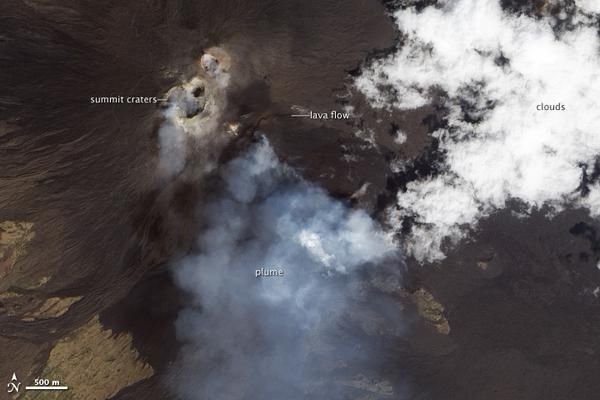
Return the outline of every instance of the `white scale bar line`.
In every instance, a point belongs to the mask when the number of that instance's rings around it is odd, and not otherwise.
[[[26,386],[25,389],[28,390],[68,390],[68,386]]]

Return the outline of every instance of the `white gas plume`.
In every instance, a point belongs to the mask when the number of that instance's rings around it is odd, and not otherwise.
[[[340,328],[351,303],[356,303],[363,294],[366,277],[358,277],[360,270],[378,270],[384,264],[394,264],[398,273],[402,264],[395,243],[364,211],[351,209],[330,197],[321,189],[298,178],[292,170],[279,162],[266,140],[261,140],[243,155],[228,163],[220,172],[222,190],[201,211],[203,226],[198,236],[196,249],[174,266],[176,283],[191,296],[190,305],[180,313],[177,323],[178,337],[184,344],[178,364],[177,391],[183,399],[301,399],[314,390],[333,399],[341,399],[332,380],[319,384],[325,363],[329,363],[329,373],[350,360],[368,358],[367,349],[358,338],[352,338]],[[386,285],[399,285],[398,274],[387,274]],[[386,327],[391,330],[400,321],[399,314]]]
[[[158,173],[161,178],[169,180],[182,173],[187,164],[195,164],[187,171],[191,179],[196,179],[199,175],[208,173],[216,168],[216,157],[220,154],[220,150],[228,140],[227,129],[223,128],[223,112],[226,107],[226,94],[230,79],[229,69],[230,59],[226,52],[218,48],[212,48],[200,57],[197,67],[197,75],[172,88],[168,91],[162,112],[163,122],[158,132],[159,142],[159,152]],[[212,148],[211,152],[203,151],[207,148]]]

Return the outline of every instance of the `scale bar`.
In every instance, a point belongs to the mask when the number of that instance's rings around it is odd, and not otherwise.
[[[28,390],[68,390],[68,386],[26,386],[25,389]]]

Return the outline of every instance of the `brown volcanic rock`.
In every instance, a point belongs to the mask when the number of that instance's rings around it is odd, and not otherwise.
[[[160,96],[190,70],[203,49],[218,44],[231,54],[232,92],[230,103],[231,112],[256,112],[257,117],[298,103],[315,108],[335,108],[335,90],[346,77],[346,70],[357,67],[372,49],[392,45],[393,26],[377,2],[358,1],[352,5],[331,1],[168,2],[107,2],[67,1],[57,5],[44,1],[21,2],[10,0],[3,3],[0,9],[7,17],[2,23],[9,36],[1,45],[5,64],[0,79],[5,90],[0,98],[3,114],[1,144],[7,156],[3,158],[0,202],[4,215],[22,215],[37,226],[33,251],[22,262],[22,276],[46,278],[45,291],[54,291],[75,286],[93,292],[113,291],[135,268],[124,271],[124,265],[139,265],[139,257],[153,250],[140,248],[150,241],[165,253],[150,254],[158,260],[186,242],[186,229],[172,225],[172,214],[167,221],[161,208],[172,207],[176,198],[191,192],[175,185],[162,189],[155,180],[156,144],[155,137],[156,111],[153,105],[91,105],[89,96],[133,95]],[[332,135],[348,136],[341,129]],[[185,207],[173,213],[186,215]],[[101,300],[97,308],[110,301]],[[187,218],[174,218],[183,223]]]
[[[291,0],[283,1],[216,1],[167,0],[126,2],[111,0],[104,2],[68,0],[57,3],[44,0],[7,0],[0,4],[2,38],[0,42],[0,85],[4,88],[0,96],[0,221],[26,221],[34,226],[35,236],[21,235],[27,243],[24,253],[21,244],[6,246],[2,261],[2,297],[10,311],[0,315],[0,337],[12,344],[24,339],[42,347],[57,343],[87,323],[90,318],[122,300],[147,271],[190,246],[195,226],[194,210],[201,196],[197,189],[180,181],[163,186],[156,178],[158,112],[153,104],[90,104],[91,96],[163,96],[169,88],[190,76],[199,57],[205,49],[218,45],[231,55],[232,88],[227,117],[236,122],[244,114],[245,128],[255,126],[260,119],[288,111],[292,104],[331,109],[337,105],[335,95],[344,84],[347,71],[358,67],[372,49],[390,46],[394,35],[393,26],[377,0],[352,2]],[[28,352],[28,370],[41,372],[49,353],[11,345],[5,349]],[[353,144],[356,140],[338,126],[333,132]],[[14,355],[0,361],[1,371],[8,371]],[[344,194],[354,189],[354,182],[341,190]],[[148,384],[138,384],[140,390],[148,390]],[[93,385],[103,383],[96,375]]]
[[[359,95],[348,98],[350,77],[373,50],[393,46],[394,29],[378,1],[291,0],[217,1],[169,0],[143,1],[37,0],[1,2],[0,77],[0,221],[25,221],[17,235],[2,236],[0,343],[8,356],[0,360],[0,370],[6,379],[13,370],[23,377],[41,373],[55,345],[65,346],[69,338],[92,337],[128,356],[113,363],[134,366],[135,377],[102,394],[120,398],[167,398],[161,380],[176,350],[173,322],[179,305],[176,291],[164,273],[148,278],[148,271],[189,247],[195,228],[194,208],[203,195],[189,183],[175,182],[163,186],[155,177],[157,112],[155,105],[90,105],[89,96],[161,96],[182,78],[189,78],[202,51],[218,45],[230,55],[232,80],[225,119],[240,123],[240,139],[223,157],[234,156],[255,129],[266,133],[281,158],[337,196],[376,211],[393,202],[397,190],[409,180],[433,172],[436,148],[428,134],[443,122],[443,111],[434,107],[408,112],[371,110]],[[387,365],[378,378],[357,372],[354,379],[339,384],[385,397],[401,392],[402,382],[411,381],[415,399],[590,399],[597,395],[599,338],[598,307],[600,240],[597,224],[582,213],[565,212],[550,220],[538,214],[522,220],[504,212],[483,221],[473,240],[449,252],[449,257],[439,265],[411,266],[406,311],[415,321],[404,337],[382,334],[385,317],[357,311],[355,324],[368,323],[376,354]],[[289,118],[293,105],[321,113],[339,109],[351,104],[360,117],[346,121],[315,121]],[[391,161],[415,162],[405,171],[393,171]],[[392,140],[396,128],[405,132],[408,140],[401,145]],[[90,365],[104,356],[91,349]],[[82,359],[75,350],[66,353],[66,359]],[[98,386],[111,376],[89,378]]]
[[[68,397],[77,400],[102,400],[111,397],[123,388],[150,377],[155,373],[150,366],[139,359],[139,355],[132,345],[131,334],[115,334],[110,330],[103,327],[97,316],[73,332],[59,340],[50,351],[46,364],[40,375],[46,378],[59,380],[63,385],[69,386]],[[61,398],[62,393],[51,394],[40,392],[27,392],[23,399],[36,399]]]
[[[503,211],[483,222],[472,240],[449,252],[449,257],[438,265],[421,267],[413,270],[416,281],[427,285],[433,295],[443,306],[451,329],[447,338],[453,342],[449,352],[398,364],[414,373],[415,383],[421,394],[432,398],[491,399],[590,399],[600,389],[594,376],[600,365],[596,356],[600,350],[600,320],[596,316],[600,306],[600,300],[593,293],[593,289],[600,286],[600,272],[596,266],[599,246],[594,233],[599,227],[582,211],[564,211],[550,220],[538,211],[524,219],[512,216],[510,211]],[[445,342],[446,338],[424,337],[414,330],[408,338],[416,346],[432,348]],[[575,229],[585,223],[588,229]]]

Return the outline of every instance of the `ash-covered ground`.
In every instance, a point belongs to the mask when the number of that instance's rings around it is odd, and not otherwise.
[[[589,400],[599,394],[600,304],[597,132],[593,109],[599,11],[591,1],[476,2],[392,1],[202,1],[184,0],[86,1],[4,0],[0,6],[0,340],[0,377],[8,383],[14,371],[25,386],[40,377],[59,380],[70,387],[66,393],[9,393],[11,398],[136,399],[558,399]],[[575,113],[527,117],[529,102],[562,103]],[[256,279],[256,268],[285,269],[285,276]],[[576,61],[563,68],[560,56]],[[332,118],[332,110],[349,117]],[[582,78],[570,77],[574,67]]]

